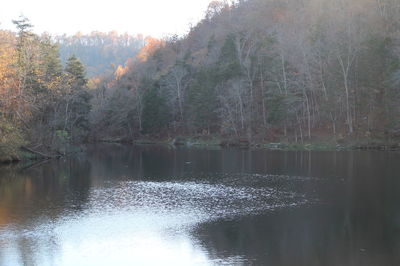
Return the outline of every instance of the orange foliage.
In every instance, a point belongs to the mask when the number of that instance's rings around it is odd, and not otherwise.
[[[128,73],[129,70],[131,65],[133,65],[133,61],[132,58],[128,58],[126,61],[124,66],[120,65],[117,68],[114,72],[114,79],[118,81],[119,79],[120,81],[121,77]]]
[[[100,76],[96,76],[94,77],[89,79],[88,84],[88,88],[92,90],[93,90],[99,87],[100,84],[102,80]]]
[[[17,78],[16,61],[16,51],[14,46],[15,44],[15,37],[12,33],[5,31],[0,31],[0,92],[0,113],[11,113],[13,109],[17,107],[18,97],[20,96],[19,89],[19,83]]]
[[[124,67],[124,66],[119,65],[115,71],[114,74],[116,80],[119,80],[122,76],[126,74],[129,69],[129,67],[127,66]]]
[[[150,56],[154,55],[155,52],[159,49],[164,46],[165,42],[165,41],[148,36],[148,37],[145,38],[145,44],[143,48],[141,49],[137,55],[137,60],[138,58],[139,62],[143,62],[147,61]]]

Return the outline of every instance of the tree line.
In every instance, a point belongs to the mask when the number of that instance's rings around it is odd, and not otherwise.
[[[71,36],[63,35],[53,37],[54,42],[58,44],[62,63],[65,64],[70,56],[75,55],[85,66],[88,77],[93,77],[104,74],[105,72],[114,71],[119,65],[123,66],[128,58],[132,57],[142,48],[144,41],[144,37],[140,34],[133,36],[126,33],[124,34],[120,34],[116,31],[112,31],[107,33],[99,32],[92,32],[88,34],[77,33]]]
[[[14,33],[0,29],[0,159],[5,160],[18,159],[18,148],[26,143],[36,150],[62,152],[66,143],[84,141],[89,131],[90,95],[87,89],[88,80],[85,76],[85,68],[76,56],[71,56],[63,67],[60,59],[58,45],[47,35],[38,36],[32,32],[32,25],[25,16],[13,21],[18,31]]]
[[[334,139],[379,137],[384,138],[398,137],[400,133],[399,48],[400,6],[397,0],[249,0],[245,1],[212,1],[204,18],[183,37],[173,36],[163,40],[148,39],[139,53],[123,70],[97,81],[92,101],[93,110],[90,116],[92,137],[101,139],[111,137],[134,138],[146,135],[158,136],[219,134],[217,135],[243,137],[256,141],[268,141],[285,140],[293,142],[301,142],[321,137]]]
[[[34,150],[62,152],[66,144],[107,139],[135,139],[143,137],[171,137],[181,135],[193,135],[245,138],[253,142],[273,142],[277,141],[304,142],[315,139],[378,138],[396,138],[400,136],[400,75],[399,52],[400,6],[397,0],[248,0],[244,1],[212,1],[203,19],[185,36],[172,36],[162,39],[147,37],[142,39],[140,49],[134,50],[141,38],[122,35],[93,33],[87,36],[54,38],[45,34],[39,36],[33,33],[29,20],[23,17],[14,21],[17,33],[0,30],[0,156],[16,154],[17,147],[27,144]],[[82,57],[97,58],[97,50],[107,51],[100,45],[130,48],[131,58],[123,51],[126,63],[116,66],[89,80],[85,74],[85,68],[76,55],[69,56],[63,67],[59,47],[63,45],[72,51],[78,47]],[[90,46],[95,50],[94,55],[84,53]],[[119,51],[116,47],[108,51]]]

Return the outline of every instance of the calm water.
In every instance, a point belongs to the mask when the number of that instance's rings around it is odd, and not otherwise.
[[[15,265],[308,265],[400,265],[400,153],[379,152],[291,152],[227,149],[223,150],[175,149],[166,147],[101,145],[89,147],[87,153],[63,160],[53,161],[25,169],[10,167],[0,168],[0,265],[10,266]]]

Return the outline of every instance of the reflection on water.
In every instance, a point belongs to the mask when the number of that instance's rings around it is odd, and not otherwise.
[[[64,160],[55,161],[25,170],[0,168],[0,265],[252,265],[400,265],[400,175],[399,154],[379,152],[288,152],[254,151],[235,149],[219,150],[172,149],[164,147],[149,147],[102,145],[89,147],[87,153]]]

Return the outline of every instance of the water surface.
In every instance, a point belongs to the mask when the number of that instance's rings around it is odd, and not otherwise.
[[[86,153],[24,169],[20,166],[0,168],[0,265],[386,265],[400,265],[400,154],[387,152],[291,152],[233,149],[215,150],[138,146],[99,145],[89,147]]]

